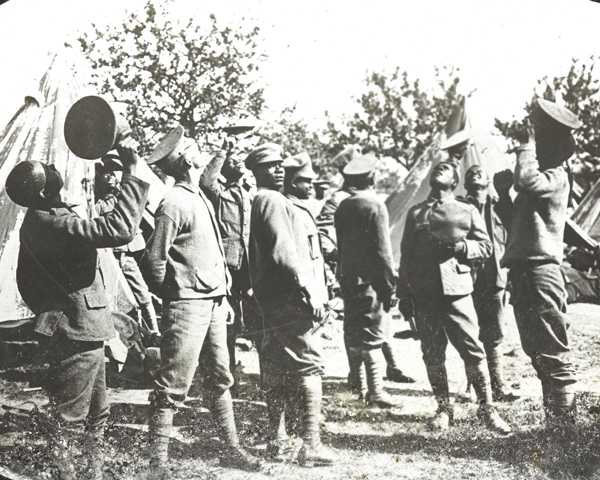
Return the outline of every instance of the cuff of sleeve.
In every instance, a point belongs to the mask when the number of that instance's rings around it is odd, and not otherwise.
[[[302,288],[308,285],[308,279],[304,274],[300,274],[295,277],[296,285],[297,283],[297,288]]]
[[[122,183],[128,181],[131,183],[137,183],[142,186],[144,187],[148,187],[151,185],[147,182],[146,182],[140,178],[129,173],[123,173],[122,176],[121,180],[121,184],[124,184]]]

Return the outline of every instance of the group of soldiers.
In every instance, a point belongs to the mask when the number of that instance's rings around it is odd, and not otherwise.
[[[335,464],[338,454],[321,442],[322,379],[325,359],[317,330],[331,315],[326,271],[335,272],[344,305],[344,342],[349,362],[349,386],[368,403],[383,408],[399,407],[399,400],[383,391],[383,378],[409,383],[415,380],[403,374],[390,343],[391,311],[397,304],[403,316],[414,323],[431,387],[438,405],[430,427],[444,431],[454,422],[444,358],[448,339],[460,354],[479,405],[477,416],[495,433],[508,436],[513,430],[499,415],[494,403],[517,400],[502,381],[501,353],[507,280],[513,285],[510,296],[523,346],[541,381],[548,424],[573,424],[575,416],[574,369],[569,356],[564,284],[559,270],[563,249],[562,241],[570,185],[563,163],[575,152],[571,131],[581,125],[573,113],[551,102],[537,98],[528,125],[528,139],[518,151],[515,171],[498,172],[493,179],[498,198],[490,194],[490,176],[479,166],[470,167],[464,179],[465,199],[452,194],[461,181],[458,167],[470,142],[468,130],[457,133],[442,145],[449,158],[431,169],[429,198],[409,210],[402,240],[399,271],[393,260],[387,209],[375,193],[377,157],[350,146],[340,154],[344,183],[323,205],[318,215],[309,200],[316,176],[306,152],[287,157],[279,145],[265,142],[246,154],[227,141],[207,165],[195,141],[186,137],[180,125],[169,133],[145,161],[175,181],[155,212],[153,233],[142,249],[134,246],[150,186],[135,174],[140,162],[135,141],[129,136],[117,142],[118,161],[106,157],[97,169],[98,217],[83,220],[61,199],[63,180],[53,166],[31,160],[17,164],[6,180],[6,192],[15,203],[28,208],[20,233],[17,281],[22,298],[36,315],[36,331],[50,367],[46,382],[51,412],[58,420],[60,431],[51,444],[59,479],[103,478],[102,441],[109,413],[105,376],[103,342],[115,336],[96,249],[112,248],[135,291],[146,327],[159,335],[161,360],[150,397],[148,478],[169,478],[168,451],[174,413],[185,399],[199,364],[202,370],[204,399],[220,432],[222,466],[259,471],[263,462],[243,449],[237,434],[230,390],[234,386],[235,340],[242,327],[252,330],[259,354],[262,389],[267,402],[267,461],[293,461],[305,466]],[[163,301],[158,323],[149,291]],[[86,461],[79,465],[72,459],[75,447],[82,448]],[[291,441],[288,427],[295,422],[301,442]],[[256,190],[246,181],[245,169],[253,172]],[[123,170],[119,186],[112,177],[116,169]],[[513,185],[517,195],[513,202],[508,192]]]

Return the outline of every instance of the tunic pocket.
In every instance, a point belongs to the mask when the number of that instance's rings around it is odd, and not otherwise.
[[[86,305],[88,309],[98,309],[103,308],[107,306],[107,300],[105,294],[98,292],[89,292],[84,294]]]

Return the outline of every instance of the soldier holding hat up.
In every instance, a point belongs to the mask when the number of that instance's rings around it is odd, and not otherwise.
[[[385,363],[382,348],[390,334],[390,309],[393,305],[395,281],[389,230],[389,218],[387,209],[374,192],[376,156],[366,155],[354,158],[343,169],[345,182],[355,190],[354,194],[341,202],[335,213],[335,224],[338,247],[339,264],[337,273],[344,301],[344,337],[350,365],[350,379],[362,395],[368,386],[365,398],[368,402],[384,408],[399,406],[399,402],[385,392],[383,388],[383,371]],[[366,386],[362,373],[363,363],[366,369]]]
[[[431,423],[433,429],[447,429],[453,420],[453,411],[449,401],[448,379],[445,364],[445,352],[449,340],[458,351],[465,364],[468,380],[474,387],[479,404],[478,415],[492,431],[502,434],[509,434],[512,430],[499,416],[493,404],[488,372],[485,363],[485,351],[478,338],[477,318],[471,295],[473,288],[471,273],[472,261],[488,258],[493,249],[484,222],[476,208],[467,202],[456,198],[452,193],[460,181],[455,162],[441,162],[433,168],[430,178],[431,191],[427,200],[411,208],[408,213],[401,248],[401,258],[397,294],[400,299],[400,310],[404,316],[415,317],[424,360],[432,390],[438,404],[437,412]]]
[[[514,188],[517,193],[505,254],[502,260],[502,265],[509,268],[509,279],[512,285],[512,302],[524,352],[530,357],[542,385],[544,406],[548,425],[572,425],[576,415],[575,372],[571,361],[567,330],[569,325],[566,315],[566,293],[560,267],[563,257],[563,240],[570,186],[568,175],[563,165],[575,152],[575,143],[571,131],[582,126],[581,121],[570,111],[552,102],[537,97],[527,125],[528,139],[517,152],[517,161],[514,174]]]
[[[151,414],[149,423],[152,478],[169,478],[167,467],[169,438],[175,409],[179,403],[184,401],[192,382],[201,350],[204,354],[205,381],[203,385],[209,409],[218,428],[223,448],[220,457],[222,465],[248,470],[257,470],[261,463],[241,447],[237,433],[229,389],[233,384],[227,347],[227,321],[232,313],[226,297],[229,293],[230,280],[219,230],[212,205],[199,188],[199,180],[206,164],[194,140],[184,137],[182,127],[178,126],[164,138],[147,160],[175,179],[175,184],[162,200],[155,213],[155,228],[141,260],[141,268],[149,288],[163,300],[161,354],[161,366],[154,375],[154,389],[150,396]]]
[[[96,249],[125,245],[131,241],[141,220],[149,185],[135,176],[138,162],[137,143],[129,136],[118,145],[124,171],[120,191],[112,211],[103,216],[89,220],[80,218],[71,207],[62,201],[63,179],[54,166],[37,161],[25,161],[17,164],[6,178],[6,191],[11,200],[27,209],[20,231],[20,248],[17,266],[17,285],[22,298],[36,316],[36,332],[50,368],[45,378],[45,387],[50,398],[50,410],[58,422],[58,428],[50,442],[59,472],[56,478],[72,480],[78,477],[73,460],[76,449],[82,448],[88,459],[87,478],[101,479],[103,462],[101,450],[109,409],[105,378],[104,342],[115,335]]]
[[[284,418],[291,413],[298,402],[302,443],[297,462],[305,466],[333,464],[337,456],[320,440],[320,421],[322,398],[323,359],[318,337],[311,334],[311,329],[323,316],[323,304],[327,300],[322,255],[317,228],[311,215],[301,201],[308,198],[312,181],[316,176],[312,169],[310,158],[305,153],[289,158],[284,163],[282,149],[278,144],[266,143],[253,150],[246,159],[246,165],[255,175],[258,191],[252,204],[250,256],[250,269],[254,293],[264,315],[264,338],[260,352],[262,384],[266,396],[269,425],[269,437],[268,454],[276,461],[291,461],[296,453],[286,436]],[[285,196],[279,191],[283,185]]]
[[[150,293],[137,264],[136,256],[143,252],[146,242],[139,228],[132,241],[128,245],[113,248],[113,253],[116,258],[128,284],[139,306],[142,320],[146,329],[155,333],[159,332],[156,314]],[[119,181],[115,172],[124,170],[117,151],[112,151],[103,156],[101,162],[95,163],[95,210],[98,215],[103,215],[113,210],[116,203],[120,189]]]

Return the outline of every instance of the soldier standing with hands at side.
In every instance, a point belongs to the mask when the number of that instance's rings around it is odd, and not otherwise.
[[[311,335],[311,329],[323,316],[323,303],[327,300],[322,257],[317,229],[311,215],[300,202],[309,195],[311,179],[315,177],[307,154],[288,159],[285,171],[282,147],[268,142],[258,147],[249,154],[245,162],[255,175],[258,191],[253,202],[252,211],[250,253],[250,270],[254,292],[264,314],[264,337],[260,352],[262,384],[266,397],[269,425],[269,441],[268,452],[275,461],[292,460],[283,430],[285,415],[291,411],[292,403],[299,402],[302,446],[298,455],[298,462],[305,466],[333,464],[337,458],[334,452],[320,442],[320,422],[322,399],[323,352],[317,338]],[[298,399],[292,397],[288,392],[298,392]],[[285,196],[279,191],[283,185]]]

